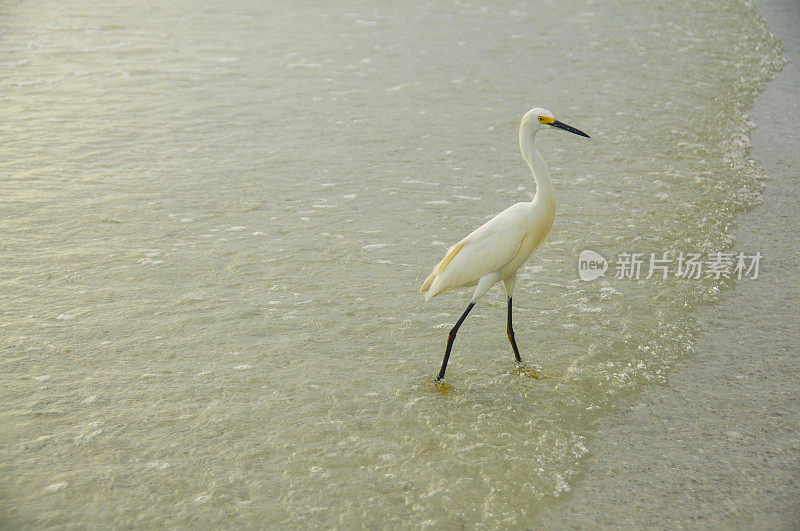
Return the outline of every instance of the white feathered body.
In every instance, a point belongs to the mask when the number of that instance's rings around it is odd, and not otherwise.
[[[445,257],[434,269],[424,282],[420,290],[426,293],[426,300],[440,294],[457,288],[476,285],[482,277],[495,273],[497,277],[494,281],[503,281],[513,276],[521,265],[529,258],[532,253],[547,237],[553,224],[555,213],[555,200],[550,193],[542,195],[538,194],[532,202],[520,202],[509,207],[475,230],[455,245],[449,248]]]
[[[476,301],[496,282],[503,281],[509,298],[514,287],[516,271],[546,239],[552,227],[556,209],[554,189],[546,163],[535,147],[535,137],[538,131],[555,122],[551,112],[537,108],[527,112],[520,126],[519,139],[521,152],[533,175],[536,185],[536,194],[531,202],[523,202],[512,205],[475,230],[455,245],[449,248],[446,255],[424,282],[420,290],[426,293],[426,300],[445,292],[462,287],[478,285],[473,295],[472,303]]]

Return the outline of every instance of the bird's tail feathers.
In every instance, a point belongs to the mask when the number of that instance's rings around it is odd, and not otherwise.
[[[440,290],[440,283],[436,282],[440,277],[450,263],[466,244],[461,242],[449,248],[447,254],[437,265],[432,272],[426,279],[420,289],[420,292],[425,292],[426,296],[425,301],[447,290]]]
[[[421,287],[419,291],[422,292],[427,292],[437,275],[437,273],[433,272],[426,278]]]
[[[442,285],[443,277],[436,273],[432,273],[426,280],[422,287],[426,289],[419,290],[425,292],[425,299],[426,301],[436,296],[449,291],[453,289],[453,287],[447,287]]]

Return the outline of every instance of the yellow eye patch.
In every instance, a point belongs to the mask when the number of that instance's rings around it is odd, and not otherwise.
[[[543,124],[547,124],[551,123],[555,121],[554,118],[545,116],[539,116],[538,118],[541,123]]]

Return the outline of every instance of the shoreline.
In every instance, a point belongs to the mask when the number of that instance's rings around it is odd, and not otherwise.
[[[800,275],[797,262],[800,240],[800,155],[796,146],[800,124],[800,6],[793,0],[754,0],[753,5],[774,34],[783,41],[786,64],[757,96],[748,116],[759,125],[751,132],[751,155],[766,176],[762,203],[737,217],[736,251],[763,253],[760,278],[740,282],[712,306],[704,307],[697,318],[703,329],[695,344],[695,355],[681,362],[664,386],[649,389],[631,399],[606,418],[595,434],[586,466],[570,495],[542,511],[532,523],[542,527],[703,528],[797,528],[800,524],[800,355]]]

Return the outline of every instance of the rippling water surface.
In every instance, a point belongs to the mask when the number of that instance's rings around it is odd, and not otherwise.
[[[0,18],[0,520],[13,524],[144,525],[500,525],[523,526],[538,509],[568,492],[590,449],[593,426],[626,394],[664,380],[673,362],[691,351],[695,307],[713,300],[721,285],[714,281],[579,281],[575,266],[578,252],[722,251],[729,247],[732,215],[759,200],[759,173],[746,158],[749,102],[780,61],[778,45],[749,6],[737,1],[550,2],[444,3],[323,2],[299,8],[295,2],[43,2],[4,2]],[[503,289],[490,291],[463,326],[448,371],[449,395],[433,387],[447,333],[469,299],[460,291],[424,303],[417,287],[449,246],[493,214],[535,191],[517,145],[518,119],[532,106],[543,106],[592,135],[591,141],[560,133],[540,135],[539,148],[551,166],[559,205],[551,239],[520,272],[515,298],[517,338],[524,357],[561,376],[540,382],[515,373],[506,336]]]

